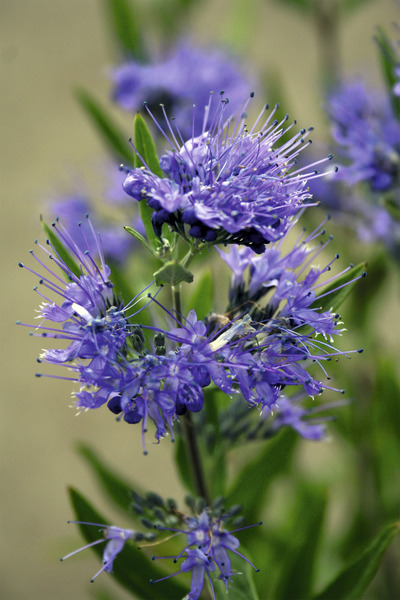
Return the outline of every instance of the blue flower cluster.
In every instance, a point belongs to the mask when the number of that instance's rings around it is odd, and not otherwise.
[[[303,231],[295,239],[298,219],[304,208],[315,205],[308,184],[320,175],[315,167],[332,156],[301,168],[297,163],[311,129],[292,132],[295,122],[287,127],[288,115],[277,121],[278,105],[264,108],[249,129],[245,112],[252,93],[236,122],[230,118],[229,103],[223,94],[217,108],[212,94],[205,111],[201,111],[201,132],[197,132],[198,111],[193,108],[193,128],[186,141],[168,119],[162,106],[169,134],[165,133],[150,108],[149,113],[171,147],[159,160],[164,178],[154,174],[140,155],[144,167],[128,170],[123,187],[128,196],[151,207],[154,232],[161,240],[166,227],[176,233],[174,240],[158,249],[141,240],[164,265],[155,275],[174,264],[186,271],[186,257],[199,253],[205,246],[224,245],[217,252],[232,271],[226,314],[210,313],[201,321],[193,309],[182,315],[176,281],[172,282],[176,310],[170,311],[161,303],[162,287],[153,291],[154,281],[125,304],[119,299],[110,280],[111,272],[104,258],[101,238],[88,216],[77,227],[54,222],[45,246],[35,242],[46,256],[45,261],[32,250],[38,271],[19,263],[40,280],[34,291],[42,298],[34,334],[55,341],[55,347],[44,350],[38,361],[68,370],[68,379],[76,382],[75,405],[79,412],[107,406],[119,421],[140,425],[144,453],[148,426],[153,427],[157,441],[169,434],[174,440],[174,425],[178,420],[191,425],[190,413],[204,413],[205,388],[218,388],[235,404],[233,396],[241,401],[248,413],[258,414],[260,424],[267,423],[268,436],[288,425],[309,439],[318,440],[326,434],[321,420],[310,419],[318,410],[299,406],[305,396],[313,398],[325,389],[344,392],[330,385],[324,363],[345,354],[334,346],[334,339],[342,333],[340,316],[325,299],[365,274],[349,275],[352,265],[332,277],[330,272],[337,255],[321,268],[315,263],[327,251],[331,238],[325,239],[324,222],[308,235]],[[171,558],[180,563],[180,572],[192,572],[190,600],[198,600],[207,579],[215,596],[211,574],[215,572],[227,588],[236,572],[232,565],[232,555],[237,555],[254,567],[238,550],[239,540],[224,527],[229,517],[204,505],[214,506],[201,479],[200,461],[195,442],[190,450],[197,479],[197,492],[205,502],[188,517],[171,508],[175,520],[161,519],[161,525],[146,517],[161,506],[155,495],[136,502],[143,525],[187,535],[183,550]],[[114,560],[128,541],[143,539],[144,534],[112,526],[78,522],[103,528],[104,537],[64,557],[106,541],[102,567],[92,580],[103,571],[112,572]],[[373,185],[384,186],[386,180],[376,171]],[[190,245],[185,258],[179,260],[184,244]],[[317,377],[310,371],[315,363],[321,368]],[[347,121],[340,132],[347,137]]]
[[[170,531],[176,534],[182,533],[186,535],[186,544],[178,555],[165,557],[153,556],[153,560],[167,558],[173,558],[175,563],[181,560],[180,571],[157,580],[150,580],[154,584],[181,573],[192,572],[191,587],[188,597],[192,600],[197,600],[200,596],[207,575],[214,600],[215,596],[211,573],[219,570],[218,580],[222,580],[227,588],[232,578],[238,572],[233,569],[230,556],[231,553],[238,556],[258,571],[256,567],[244,556],[237,550],[240,544],[238,539],[232,534],[262,524],[262,522],[228,531],[224,527],[224,521],[231,519],[236,512],[222,516],[214,516],[212,509],[205,509],[197,516],[187,516],[175,511],[175,517],[185,524],[186,528],[174,528],[157,524],[151,525],[156,532],[144,533],[120,527],[80,521],[68,521],[72,523],[99,527],[103,535],[98,539],[64,556],[59,560],[63,561],[82,551],[107,541],[103,554],[103,566],[91,579],[92,583],[102,571],[113,573],[113,563],[117,556],[123,549],[126,543],[133,542],[154,541],[157,532]],[[140,547],[145,548],[146,543]]]
[[[279,122],[273,119],[278,105],[265,117],[269,105],[263,109],[250,130],[246,123],[245,105],[240,119],[232,124],[225,113],[227,102],[223,97],[218,111],[211,122],[208,117],[214,100],[211,95],[209,106],[205,112],[202,134],[185,142],[175,135],[166,115],[166,120],[172,139],[164,134],[172,149],[161,157],[160,165],[165,177],[159,177],[146,168],[138,168],[128,173],[124,186],[125,191],[137,201],[145,201],[153,210],[153,226],[157,235],[161,237],[164,223],[187,239],[195,238],[198,242],[246,245],[259,253],[263,252],[267,243],[280,239],[285,235],[291,220],[305,204],[311,205],[311,195],[308,191],[307,181],[316,175],[314,165],[296,170],[296,163],[300,153],[311,142],[305,142],[310,130],[301,129],[287,140],[288,133],[295,123],[286,127],[288,114]]]
[[[393,112],[389,99],[382,95],[367,89],[362,81],[353,81],[342,85],[332,93],[329,99],[328,110],[332,123],[332,135],[340,151],[348,163],[339,169],[337,177],[343,179],[351,185],[363,181],[368,182],[373,192],[381,192],[396,189],[400,184],[400,123]]]
[[[42,247],[67,278],[67,284],[32,253],[50,278],[37,274],[40,284],[54,294],[58,301],[52,300],[35,288],[44,299],[39,312],[40,323],[35,334],[68,341],[67,347],[44,350],[39,361],[67,367],[80,385],[75,404],[79,411],[98,408],[107,403],[108,408],[129,424],[142,423],[143,446],[149,419],[155,423],[157,440],[169,433],[173,436],[173,422],[187,411],[198,412],[203,408],[204,396],[203,389],[212,382],[227,395],[240,393],[250,406],[258,406],[264,415],[279,405],[282,390],[288,386],[301,386],[310,397],[321,393],[329,384],[310,375],[307,361],[321,364],[342,353],[329,344],[334,335],[341,334],[337,315],[330,310],[320,311],[316,300],[320,277],[329,270],[336,257],[324,268],[310,268],[310,264],[328,244],[313,244],[323,231],[321,226],[304,240],[300,240],[284,255],[281,250],[281,242],[270,244],[264,254],[258,255],[249,248],[232,247],[229,253],[219,252],[233,270],[229,310],[232,316],[223,322],[210,316],[206,322],[198,320],[193,309],[186,317],[170,313],[152,296],[144,290],[124,307],[115,297],[109,277],[110,272],[102,257],[100,243],[94,231],[84,252],[58,223],[54,223],[54,230],[77,264],[76,270],[66,263],[54,246]],[[157,305],[168,315],[171,324],[165,329],[137,324],[131,320],[138,314],[130,312],[143,298],[148,304]],[[95,244],[101,265],[95,263],[90,248]],[[244,279],[244,272],[248,267],[250,275],[247,284]],[[319,334],[326,340],[316,341],[315,334]],[[148,338],[151,332],[154,336],[153,344]]]
[[[210,574],[219,569],[219,574],[217,579],[222,580],[227,588],[232,578],[237,572],[232,569],[229,553],[235,554],[251,565],[257,572],[258,570],[248,559],[238,552],[239,540],[232,534],[249,527],[244,527],[231,531],[224,530],[223,521],[230,516],[216,517],[209,510],[205,509],[197,516],[185,516],[186,529],[174,529],[167,527],[157,527],[157,529],[186,534],[187,540],[186,545],[179,554],[174,557],[153,557],[154,559],[167,558],[174,558],[174,562],[184,559],[178,572],[153,582],[153,584],[183,572],[192,572],[191,587],[188,599],[195,600],[199,598],[204,586],[205,575],[210,583],[213,599],[215,600],[215,592]],[[249,526],[261,525],[261,523]]]
[[[181,39],[168,54],[160,59],[156,58],[148,63],[142,63],[132,60],[114,68],[111,74],[113,85],[112,97],[118,106],[131,112],[138,111],[146,101],[154,113],[158,113],[160,102],[166,107],[170,115],[174,117],[184,138],[200,135],[203,124],[203,109],[208,103],[209,90],[213,90],[218,93],[223,89],[230,98],[229,114],[233,114],[241,108],[244,89],[254,89],[254,83],[243,71],[238,62],[221,50],[215,49],[201,49]],[[198,106],[200,110],[193,115],[193,105]]]

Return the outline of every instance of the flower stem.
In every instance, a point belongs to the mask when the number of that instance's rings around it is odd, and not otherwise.
[[[197,495],[203,498],[208,505],[210,505],[210,499],[206,483],[196,434],[194,424],[192,420],[190,411],[188,410],[182,419],[183,435],[190,462],[192,474]],[[181,322],[182,316],[180,285],[172,286],[172,291],[173,305],[177,319]]]
[[[336,0],[319,0],[314,3],[314,19],[317,36],[320,61],[320,67],[322,83],[326,89],[330,89],[340,81],[340,55],[339,32],[339,8]]]

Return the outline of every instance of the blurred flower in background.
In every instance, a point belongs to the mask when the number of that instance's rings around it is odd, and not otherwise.
[[[246,73],[243,64],[225,51],[217,48],[203,49],[195,46],[186,40],[180,40],[169,52],[167,56],[155,57],[149,63],[142,63],[132,59],[114,68],[111,73],[113,84],[112,98],[117,105],[126,111],[133,112],[141,109],[145,101],[154,115],[160,115],[160,103],[164,105],[167,112],[174,119],[184,139],[199,135],[203,126],[203,109],[208,105],[210,92],[217,94],[224,92],[229,101],[226,117],[236,112],[241,108],[246,91],[249,93],[257,87],[256,81]],[[219,107],[214,103],[209,116],[210,124]],[[193,112],[193,105],[197,106],[199,110]]]

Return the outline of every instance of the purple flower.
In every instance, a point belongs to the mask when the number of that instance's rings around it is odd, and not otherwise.
[[[40,306],[38,317],[41,321],[36,330],[40,330],[40,334],[46,338],[63,339],[69,342],[69,346],[59,349],[50,349],[44,351],[39,362],[44,362],[61,365],[80,359],[84,361],[85,367],[88,371],[98,370],[102,372],[103,377],[109,376],[110,364],[117,358],[131,333],[125,314],[126,308],[115,305],[116,300],[113,294],[113,286],[109,279],[110,271],[104,260],[100,244],[89,219],[86,219],[87,231],[91,236],[89,241],[84,232],[79,246],[63,227],[54,222],[54,230],[70,253],[70,259],[66,262],[55,247],[48,241],[49,249],[37,244],[59,268],[66,278],[67,284],[48,267],[31,251],[32,255],[50,278],[42,276],[21,263],[20,264],[39,277],[39,285],[48,291],[49,296],[39,291],[38,287],[34,288],[44,301]],[[92,247],[96,247],[95,254],[100,256],[100,268],[95,262],[92,256]],[[47,322],[58,325],[49,327],[43,324]],[[86,250],[82,250],[83,240],[86,240]],[[72,256],[77,260],[79,266],[73,262]]]
[[[70,521],[67,523],[73,523],[93,526],[102,528],[98,531],[103,532],[103,536],[96,540],[68,554],[60,559],[62,561],[86,549],[107,541],[103,554],[103,566],[89,581],[94,582],[98,575],[104,571],[109,573],[113,573],[113,563],[118,554],[123,550],[125,543],[129,540],[142,540],[144,536],[142,533],[127,529],[123,529],[115,526],[111,526],[100,524],[77,521]]]
[[[317,333],[330,340],[341,331],[338,327],[338,315],[314,307],[318,278],[330,268],[306,270],[324,246],[312,247],[311,243],[322,232],[318,230],[306,238],[307,244],[298,242],[288,254],[280,256],[279,243],[271,244],[263,255],[257,255],[245,247],[241,251],[245,257],[239,264],[251,266],[248,289],[240,280],[239,269],[234,276],[234,287],[231,291],[232,319],[199,321],[193,309],[186,317],[168,312],[146,289],[124,306],[115,297],[109,277],[110,271],[104,262],[99,241],[88,219],[92,239],[84,252],[58,223],[54,223],[54,230],[60,244],[69,252],[69,259],[56,243],[48,249],[42,247],[66,278],[66,283],[32,252],[46,276],[25,267],[39,277],[39,286],[48,291],[46,295],[35,288],[43,299],[39,312],[40,323],[34,334],[68,342],[63,347],[45,350],[38,361],[67,368],[80,387],[75,394],[77,410],[95,409],[105,404],[119,418],[130,424],[141,423],[143,443],[150,419],[156,427],[155,435],[158,440],[170,433],[173,439],[173,422],[187,411],[200,412],[204,402],[203,388],[212,382],[227,395],[240,393],[250,406],[259,406],[262,414],[268,414],[276,405],[282,389],[287,386],[302,386],[308,395],[318,394],[329,385],[309,375],[306,360],[322,363],[341,353],[324,341],[315,340]],[[169,316],[170,325],[164,328],[141,325],[131,320],[141,311],[131,312],[142,299],[157,306]],[[100,260],[100,266],[94,261],[90,248],[91,244],[95,244]],[[264,309],[258,309],[266,296],[269,302]],[[153,344],[148,337],[154,335]]]
[[[318,416],[321,412],[344,405],[345,401],[341,402],[332,403],[310,408],[301,407],[302,396],[287,397],[282,395],[278,400],[277,404],[277,408],[274,413],[274,417],[270,425],[270,431],[275,433],[284,427],[290,427],[296,431],[299,435],[308,440],[317,441],[323,440],[327,438],[326,423],[333,420],[336,417],[324,415]]]
[[[399,186],[400,178],[400,124],[393,113],[388,99],[377,93],[371,91],[360,81],[355,81],[343,85],[333,92],[329,99],[328,110],[332,123],[332,135],[343,157],[347,160],[347,164],[339,169],[337,177],[352,185],[361,181],[367,181],[373,192],[382,192],[395,189]]]
[[[247,350],[252,353],[254,364],[245,377],[241,372],[241,391],[247,400],[246,394],[251,388],[253,401],[255,399],[254,390],[263,398],[262,411],[268,412],[278,403],[279,391],[288,385],[293,386],[301,385],[309,397],[321,393],[324,388],[334,389],[321,380],[315,379],[309,372],[308,361],[316,362],[322,367],[322,363],[344,353],[332,346],[334,336],[341,335],[339,315],[332,310],[320,310],[318,303],[326,294],[318,294],[319,288],[332,282],[350,270],[351,266],[327,280],[325,274],[330,272],[332,264],[338,259],[338,255],[323,268],[311,265],[330,242],[331,237],[324,243],[317,243],[318,238],[325,233],[324,223],[304,239],[302,234],[289,252],[282,252],[282,242],[271,243],[262,255],[254,254],[246,248],[232,250],[236,267],[232,275],[228,311],[231,316],[247,313],[257,334],[247,340]],[[231,254],[220,251],[220,255],[230,266],[233,262]],[[251,346],[253,339],[257,340],[257,348]]]
[[[166,177],[160,178],[146,169],[134,169],[128,174],[123,187],[130,196],[139,201],[146,201],[153,210],[153,227],[159,237],[164,223],[187,239],[194,238],[195,244],[204,243],[240,244],[248,246],[258,253],[263,252],[267,243],[281,239],[287,231],[291,221],[302,206],[310,205],[311,196],[308,191],[307,180],[315,176],[312,167],[295,170],[295,165],[300,152],[310,144],[304,141],[310,130],[301,129],[287,141],[282,141],[282,136],[288,132],[294,124],[286,128],[287,115],[279,122],[273,119],[277,106],[265,117],[268,106],[262,110],[252,127],[248,128],[245,114],[235,123],[226,120],[226,102],[223,98],[219,112],[212,122],[208,119],[209,107],[204,114],[204,124],[202,134],[179,144],[167,119],[173,140],[169,140],[172,149],[160,159],[160,166]],[[211,97],[210,106],[214,103]]]
[[[328,439],[327,423],[335,419],[334,415],[325,414],[325,412],[349,404],[346,400],[308,407],[307,398],[303,391],[292,396],[280,395],[277,400],[273,411],[260,416],[253,411],[249,411],[242,398],[238,397],[232,400],[226,408],[219,414],[220,428],[220,434],[223,439],[227,440],[231,447],[235,444],[245,441],[268,439],[275,435],[284,427],[288,427],[294,430],[303,438],[314,441],[319,441]],[[207,433],[204,422],[196,423],[198,433],[206,439]]]
[[[393,91],[394,95],[399,96],[400,96],[400,63],[395,69],[395,75],[397,80],[394,86]]]
[[[246,320],[238,319],[223,331],[210,332],[204,323],[198,320],[193,310],[186,319],[169,314],[173,326],[166,331],[151,327],[140,327],[132,321],[131,311],[143,298],[162,307],[155,298],[139,293],[124,307],[114,296],[112,284],[109,279],[110,270],[105,263],[99,240],[89,219],[85,219],[90,237],[83,236],[87,249],[82,249],[59,223],[53,223],[57,243],[48,241],[48,248],[37,244],[60,270],[66,282],[31,251],[32,256],[39,264],[44,275],[20,264],[39,278],[39,287],[34,288],[43,301],[39,308],[39,324],[33,334],[66,342],[63,347],[44,350],[38,362],[66,367],[75,377],[66,377],[80,383],[80,389],[75,394],[78,410],[96,409],[107,403],[109,409],[129,423],[142,423],[143,437],[150,419],[155,424],[157,440],[172,431],[174,419],[188,411],[197,412],[203,408],[203,389],[212,380],[225,392],[234,393],[241,380],[232,376],[228,370],[233,364],[233,373],[248,368],[248,355],[240,336],[252,330]],[[156,333],[153,347],[145,337],[145,331]],[[99,266],[92,255],[92,247],[96,247],[96,253],[99,257]],[[233,337],[238,337],[239,341],[232,344]]]
[[[190,593],[187,597],[191,600],[197,600],[203,590],[205,575],[209,580],[214,600],[215,596],[213,585],[210,573],[219,571],[218,579],[222,580],[227,588],[233,576],[240,574],[232,569],[230,554],[234,554],[240,557],[258,571],[254,565],[237,550],[240,544],[238,539],[232,534],[256,525],[241,528],[233,531],[227,531],[224,527],[224,520],[229,519],[230,515],[223,517],[214,517],[209,509],[205,509],[199,516],[184,516],[186,528],[174,529],[167,527],[155,527],[159,530],[171,531],[186,534],[186,544],[179,554],[174,557],[174,562],[184,559],[180,566],[180,571],[151,583],[156,583],[181,572],[191,572],[192,576]],[[153,557],[153,559],[170,558],[172,557]]]
[[[221,50],[213,49],[204,50],[191,46],[188,42],[180,41],[167,57],[156,59],[150,64],[143,64],[132,61],[115,68],[112,72],[114,101],[122,108],[131,112],[139,110],[145,101],[155,115],[159,112],[159,102],[166,106],[170,115],[176,118],[180,130],[185,138],[198,135],[202,132],[203,117],[202,110],[208,103],[210,89],[218,93],[224,89],[230,100],[229,115],[240,109],[244,90],[254,89],[254,84],[236,61]],[[193,104],[198,107],[193,120]]]

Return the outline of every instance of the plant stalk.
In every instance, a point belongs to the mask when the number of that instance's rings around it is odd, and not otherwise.
[[[197,436],[195,430],[194,424],[192,420],[190,410],[185,413],[182,418],[183,435],[191,466],[191,470],[197,495],[203,498],[208,505],[210,505],[210,499],[205,479],[203,467],[198,444]],[[180,285],[172,286],[172,293],[173,305],[177,319],[181,322],[182,318],[181,296]]]

